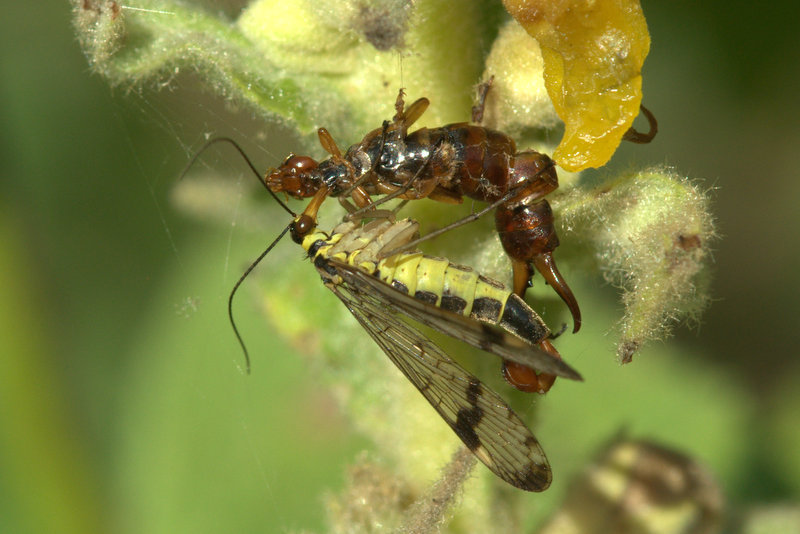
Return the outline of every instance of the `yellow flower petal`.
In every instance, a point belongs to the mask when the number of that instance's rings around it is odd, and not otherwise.
[[[638,0],[567,0],[563,1],[541,0],[504,0],[505,8],[540,44],[544,61],[545,84],[557,113],[565,123],[565,135],[553,155],[560,166],[571,171],[604,165],[611,157],[639,111],[641,100],[641,68],[649,50],[650,40],[645,20]]]

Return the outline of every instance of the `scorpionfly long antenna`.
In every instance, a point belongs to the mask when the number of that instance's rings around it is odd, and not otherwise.
[[[249,354],[242,337],[236,325],[233,313],[233,299],[238,289],[247,277],[277,244],[290,229],[292,225],[291,224],[284,228],[281,232],[275,239],[249,266],[241,276],[232,289],[229,295],[228,302],[228,314],[230,323],[236,337],[244,353],[246,362],[246,371],[249,375],[251,368]]]
[[[293,219],[298,216],[270,189],[248,156],[235,140],[227,137],[216,137],[206,142],[194,155],[189,161],[179,176],[180,181],[198,159],[201,154],[214,144],[219,143],[226,143],[232,146],[244,160],[259,182],[286,212],[290,214]],[[251,365],[248,351],[234,319],[232,306],[234,297],[238,289],[246,278],[292,227],[293,222],[285,228],[278,236],[250,265],[241,276],[230,292],[228,300],[228,314],[230,323],[234,333],[244,353],[246,364],[246,372],[250,375]]]
[[[401,246],[387,252],[381,251],[380,257],[383,258],[393,256],[416,246],[421,243],[432,239],[459,227],[477,220],[484,215],[498,207],[512,197],[515,191],[513,190],[491,204],[490,204],[479,211],[468,215],[442,228],[429,232],[423,236],[408,242]]]

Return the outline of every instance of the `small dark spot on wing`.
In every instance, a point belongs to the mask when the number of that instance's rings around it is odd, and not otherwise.
[[[466,398],[471,407],[459,409],[456,421],[453,427],[454,431],[471,451],[477,450],[482,444],[476,430],[484,415],[483,410],[478,406],[479,398],[483,393],[482,385],[479,381],[471,380],[466,391]]]
[[[481,441],[475,430],[483,416],[483,410],[475,405],[473,408],[461,408],[458,412],[456,421],[452,428],[458,436],[471,451],[477,450],[481,445]]]

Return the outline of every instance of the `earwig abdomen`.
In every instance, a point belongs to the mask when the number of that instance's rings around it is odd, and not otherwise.
[[[530,261],[536,255],[553,251],[560,244],[555,231],[553,213],[547,200],[542,200],[530,205],[522,204],[512,207],[505,205],[498,207],[495,214],[496,226],[501,242],[507,254],[513,258]]]
[[[485,128],[466,124],[452,125],[450,138],[460,141],[461,163],[452,182],[462,194],[474,199],[492,202],[501,198],[508,191],[509,185],[510,165],[516,150],[515,142],[509,137],[499,132]]]
[[[573,317],[574,326],[572,331],[577,332],[581,325],[581,313],[577,302],[571,290],[558,270],[552,252],[560,245],[555,229],[553,212],[546,199],[530,204],[520,203],[515,206],[507,204],[499,206],[496,211],[496,228],[505,251],[512,258],[514,284],[514,292],[523,297],[532,276],[534,266],[568,306]]]

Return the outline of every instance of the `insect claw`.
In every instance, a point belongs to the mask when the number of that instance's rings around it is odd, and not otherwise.
[[[568,307],[571,313],[574,325],[573,329],[573,333],[577,333],[581,326],[581,314],[579,306],[570,288],[557,268],[552,252],[548,251],[534,256],[532,261],[538,272],[542,274],[546,281],[557,293],[562,299]]]

